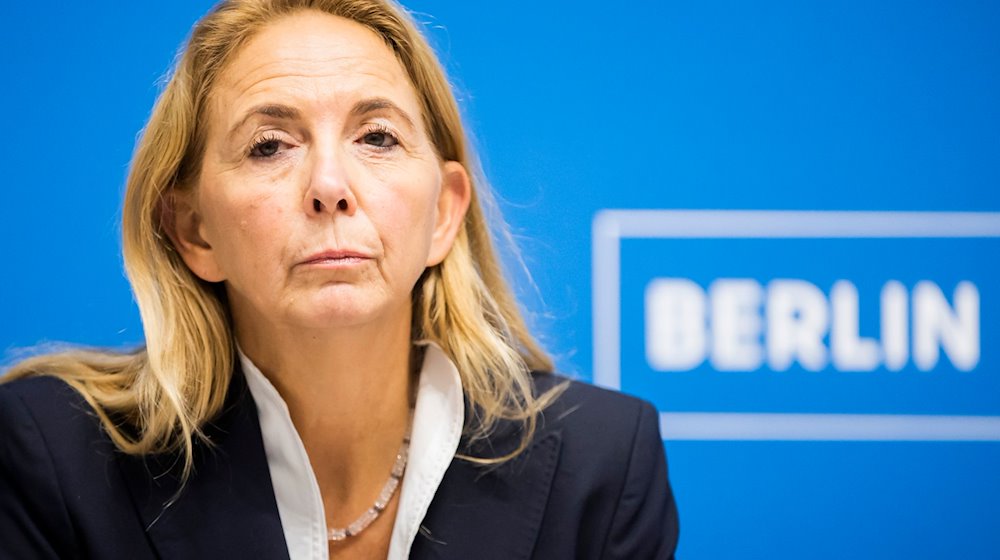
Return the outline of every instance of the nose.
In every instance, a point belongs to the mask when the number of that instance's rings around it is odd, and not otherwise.
[[[343,160],[336,151],[328,149],[314,152],[308,183],[303,202],[307,214],[316,216],[326,213],[342,212],[348,215],[353,215],[357,208],[357,200],[351,180],[351,175]]]

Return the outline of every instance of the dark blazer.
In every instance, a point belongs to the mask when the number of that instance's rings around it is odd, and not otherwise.
[[[160,456],[138,458],[118,452],[83,398],[64,382],[48,376],[0,384],[0,558],[199,559],[253,558],[288,559],[254,403],[241,374],[236,372],[224,412],[205,429],[213,445],[197,445],[195,471],[179,495],[176,457]],[[567,391],[547,411],[530,448],[518,458],[490,470],[456,458],[448,468],[411,550],[411,559],[455,559],[672,558],[678,534],[678,523],[654,408],[644,401],[572,381]],[[471,447],[463,441],[461,451],[481,455],[511,450],[519,438],[515,424],[502,424],[490,440]],[[550,375],[535,375],[536,386],[542,391],[563,379]]]

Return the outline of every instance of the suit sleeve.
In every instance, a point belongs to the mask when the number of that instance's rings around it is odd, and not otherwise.
[[[635,433],[624,485],[611,525],[602,557],[610,559],[673,559],[678,538],[679,524],[675,502],[668,480],[665,452],[659,430],[658,414],[651,404],[643,401]]]
[[[0,544],[4,557],[48,559],[73,558],[72,529],[57,480],[53,463],[45,443],[45,439],[28,408],[19,396],[7,386],[0,385]]]

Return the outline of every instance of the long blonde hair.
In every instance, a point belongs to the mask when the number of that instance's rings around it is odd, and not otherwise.
[[[203,437],[201,429],[220,412],[233,371],[235,347],[226,299],[220,285],[200,281],[186,266],[165,233],[164,224],[170,192],[194,185],[202,159],[208,96],[225,64],[263,27],[281,16],[310,8],[358,22],[378,34],[393,51],[416,89],[428,134],[441,159],[459,162],[471,171],[477,170],[448,81],[432,49],[403,9],[390,0],[224,0],[197,23],[136,147],[127,182],[122,221],[124,262],[144,324],[146,348],[130,354],[89,351],[72,351],[33,357],[11,367],[3,381],[34,375],[52,375],[63,379],[82,394],[98,414],[107,433],[121,450],[132,455],[182,451],[186,477],[192,465],[194,440]],[[478,190],[474,180],[471,205],[452,249],[442,263],[426,270],[413,291],[413,340],[436,342],[459,369],[466,399],[476,412],[467,428],[472,440],[486,437],[501,418],[524,422],[521,446],[498,462],[514,456],[526,447],[535,429],[538,414],[556,395],[559,389],[534,396],[529,370],[551,370],[552,362],[531,336],[506,281],[492,241],[487,211],[494,207],[487,190]]]

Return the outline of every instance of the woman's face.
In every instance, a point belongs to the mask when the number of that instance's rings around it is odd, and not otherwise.
[[[174,196],[175,240],[189,268],[205,281],[224,281],[235,318],[310,328],[352,326],[390,317],[408,320],[411,291],[425,267],[439,263],[449,251],[468,204],[470,186],[464,169],[457,162],[440,162],[424,128],[419,100],[403,68],[383,41],[369,29],[346,19],[311,11],[298,13],[275,21],[258,33],[225,68],[211,94],[205,153],[198,183],[188,194]]]

